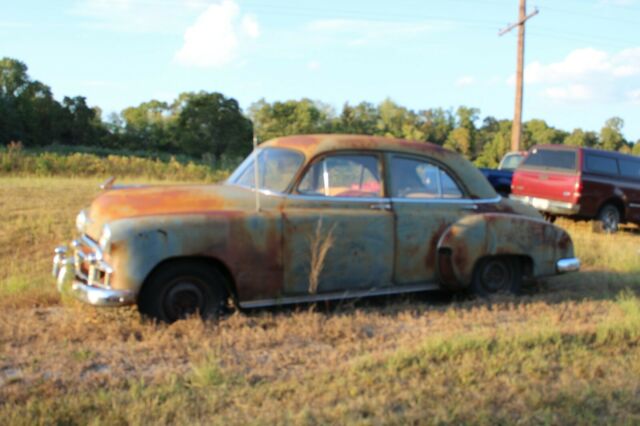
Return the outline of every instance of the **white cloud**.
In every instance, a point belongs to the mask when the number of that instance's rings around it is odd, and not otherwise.
[[[456,81],[455,85],[458,87],[464,87],[469,86],[475,83],[475,78],[471,76],[463,76],[459,78]]]
[[[400,39],[410,39],[428,33],[446,31],[454,28],[454,24],[449,21],[430,20],[412,23],[384,21],[376,21],[361,19],[327,19],[313,21],[307,24],[307,30],[316,34],[332,38],[347,45],[355,47],[373,43],[390,42],[396,42]]]
[[[312,71],[315,71],[319,69],[320,67],[320,63],[316,60],[312,60],[307,63],[307,68]]]
[[[640,104],[640,89],[636,89],[638,90],[633,90],[628,92],[627,95],[628,99],[633,103],[636,104]]]
[[[260,35],[259,25],[254,17],[247,15],[241,17],[239,5],[232,0],[225,0],[218,4],[210,5],[185,32],[183,45],[175,55],[175,59],[183,65],[208,68],[220,67],[229,64],[235,60],[241,44],[248,39],[256,38]]]
[[[260,36],[260,31],[258,23],[255,17],[251,15],[247,15],[242,18],[242,29],[248,36],[252,38],[256,38]]]
[[[525,67],[524,78],[527,85],[540,87],[542,95],[553,100],[568,102],[603,101],[616,101],[623,100],[629,83],[640,75],[640,48],[626,49],[616,53],[590,48],[572,50],[562,61],[546,64],[535,61]],[[513,85],[516,77],[512,75],[508,80],[508,84]]]
[[[572,84],[572,85],[556,87],[550,87],[545,89],[544,93],[549,99],[561,101],[588,101],[593,99],[593,93],[590,88],[579,84]]]

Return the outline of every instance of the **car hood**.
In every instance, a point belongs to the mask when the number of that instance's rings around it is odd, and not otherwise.
[[[159,186],[137,187],[109,190],[98,196],[92,203],[88,211],[89,221],[86,233],[93,237],[98,237],[102,230],[103,224],[120,219],[149,216],[184,214],[213,214],[218,211],[231,210],[242,210],[255,208],[255,195],[252,190],[234,185],[182,185],[178,186]]]

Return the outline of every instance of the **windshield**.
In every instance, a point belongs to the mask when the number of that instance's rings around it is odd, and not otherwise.
[[[254,166],[256,153],[259,159],[258,166],[258,183],[259,189],[265,189],[274,192],[284,192],[287,188],[301,165],[304,159],[303,155],[297,152],[291,150],[279,148],[260,148],[255,151],[243,161],[227,180],[227,183],[254,188],[256,179]]]
[[[515,170],[521,162],[524,156],[519,153],[512,153],[510,154],[506,154],[503,159],[498,169],[505,170]]]

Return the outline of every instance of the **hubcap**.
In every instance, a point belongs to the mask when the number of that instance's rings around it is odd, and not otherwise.
[[[198,283],[188,280],[182,280],[171,286],[166,295],[164,301],[164,308],[166,313],[170,320],[177,320],[199,312],[203,312],[205,301],[205,297]]]
[[[509,287],[511,277],[510,276],[510,272],[508,266],[503,262],[495,260],[486,264],[482,272],[481,279],[483,286],[489,292],[493,293],[505,290]]]
[[[617,214],[615,211],[611,210],[607,210],[603,215],[602,219],[603,227],[606,231],[613,231],[617,230],[618,219]]]

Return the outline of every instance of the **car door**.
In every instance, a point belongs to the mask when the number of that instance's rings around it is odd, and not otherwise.
[[[392,281],[394,242],[394,225],[389,199],[384,197],[382,163],[380,153],[331,153],[315,160],[306,171],[292,194],[288,196],[283,209],[283,245],[284,295],[309,295],[335,292],[372,290],[389,287]]]
[[[427,158],[393,154],[388,156],[388,176],[390,181],[389,190],[395,216],[395,235],[394,281],[397,286],[437,282],[437,243],[443,232],[452,224],[467,214],[473,214],[478,207],[475,201],[467,198],[463,188],[451,172],[442,165],[434,162]]]

